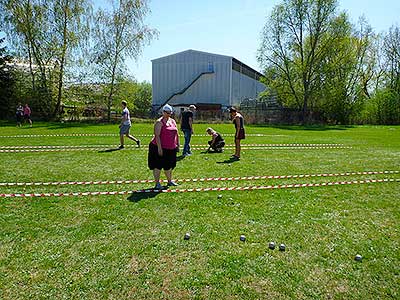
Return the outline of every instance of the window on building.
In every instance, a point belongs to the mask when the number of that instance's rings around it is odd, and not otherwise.
[[[235,59],[233,59],[232,62],[232,69],[236,71],[253,79],[258,80],[260,79],[260,74],[251,68],[246,65]]]

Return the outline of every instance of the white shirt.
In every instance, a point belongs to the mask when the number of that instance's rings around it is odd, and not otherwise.
[[[123,125],[131,125],[130,115],[129,111],[127,107],[125,107],[122,112],[122,117],[123,119],[125,115],[125,120],[123,121]]]

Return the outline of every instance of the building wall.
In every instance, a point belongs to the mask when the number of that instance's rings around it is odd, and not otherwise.
[[[256,98],[260,92],[265,91],[265,85],[260,82],[249,77],[234,70],[232,70],[232,93],[231,106],[237,106],[240,102],[246,98]]]
[[[179,92],[186,87],[201,73],[213,70],[215,73],[202,75],[184,94],[175,96],[168,102],[172,105],[177,104],[208,103],[222,103],[229,105],[230,61],[228,57],[189,50],[152,61],[152,76],[153,98],[153,105],[159,105],[166,101],[172,94]]]
[[[170,96],[181,91],[189,85],[197,76],[203,72],[213,71],[213,73],[203,75],[182,94],[176,95],[167,103],[173,105],[186,105],[200,103],[215,104],[219,104],[223,107],[227,107],[237,105],[245,98],[256,98],[259,93],[265,89],[265,85],[254,79],[242,73],[232,69],[232,57],[192,50],[188,50],[179,53],[156,59],[152,61],[152,78],[153,100],[153,107],[157,107],[164,103]],[[234,59],[237,63],[241,63]],[[240,66],[239,71],[242,70]]]

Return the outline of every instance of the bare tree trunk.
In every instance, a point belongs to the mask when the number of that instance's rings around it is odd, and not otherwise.
[[[61,103],[62,97],[63,78],[64,72],[65,61],[67,46],[67,13],[65,9],[64,8],[64,13],[63,34],[63,42],[62,53],[60,61],[60,69],[58,81],[58,89],[57,100],[55,108],[53,113],[53,117],[56,117],[59,111]],[[68,6],[68,1],[66,5]]]
[[[111,120],[111,114],[112,100],[114,92],[115,81],[115,77],[116,63],[114,63],[113,66],[111,81],[110,86],[110,91],[108,95],[107,108],[107,119],[109,123]]]

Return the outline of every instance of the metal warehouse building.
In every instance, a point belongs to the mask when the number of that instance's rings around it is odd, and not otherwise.
[[[192,50],[187,50],[178,53],[152,60],[152,71],[153,111],[156,111],[167,103],[176,107],[182,107],[194,104],[200,107],[213,107],[222,109],[240,104],[241,101],[247,98],[257,98],[255,97],[267,87],[258,80],[263,75],[233,57]]]

